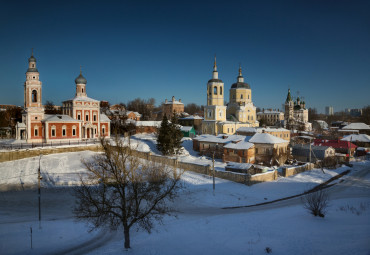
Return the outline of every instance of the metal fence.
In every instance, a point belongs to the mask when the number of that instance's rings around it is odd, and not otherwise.
[[[44,142],[38,143],[17,143],[13,144],[3,143],[0,142],[0,150],[9,150],[22,149],[39,148],[50,147],[67,146],[71,145],[78,146],[83,145],[100,144],[100,141],[97,139],[88,139],[90,140],[80,141],[69,141],[71,140],[65,141],[54,142],[42,143]]]

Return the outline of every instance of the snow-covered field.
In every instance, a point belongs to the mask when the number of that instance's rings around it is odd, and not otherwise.
[[[46,155],[41,158],[42,186],[42,224],[39,230],[37,190],[21,189],[37,183],[38,157],[0,163],[0,188],[4,190],[7,186],[18,187],[18,191],[10,191],[0,192],[0,254],[165,254],[266,254],[265,248],[269,247],[273,254],[370,254],[370,162],[356,162],[348,176],[343,177],[335,186],[329,188],[331,200],[329,209],[325,218],[314,217],[305,211],[299,198],[287,200],[262,206],[234,209],[220,209],[224,207],[249,205],[272,200],[301,193],[347,169],[343,167],[336,170],[313,170],[286,178],[280,178],[276,181],[247,186],[216,178],[216,191],[212,192],[212,181],[210,177],[190,172],[184,173],[182,180],[184,187],[175,205],[178,210],[178,218],[166,217],[163,225],[156,226],[156,230],[150,235],[142,231],[131,231],[131,250],[123,251],[123,231],[112,233],[104,229],[88,233],[88,225],[74,221],[72,210],[74,202],[70,186],[78,184],[79,176],[85,172],[81,159],[89,159],[96,153],[86,151],[80,152]],[[148,136],[130,140],[137,143],[143,151],[155,151],[155,141]],[[185,140],[185,150],[180,160],[208,161],[209,159],[199,159]],[[30,226],[33,231],[33,250],[30,249]],[[220,170],[223,163],[219,162]],[[142,139],[148,140],[143,144]]]

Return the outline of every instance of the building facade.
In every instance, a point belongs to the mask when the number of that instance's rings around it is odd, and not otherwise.
[[[262,123],[266,125],[271,126],[276,125],[278,122],[278,126],[284,119],[284,113],[277,110],[263,110],[262,112],[258,112],[257,115],[257,119],[261,124],[262,126]]]
[[[171,119],[174,113],[178,115],[179,115],[184,112],[184,105],[181,101],[181,99],[180,99],[177,101],[173,95],[171,101],[168,101],[166,98],[163,106],[163,115],[166,115],[167,119]]]
[[[241,68],[239,66],[239,74],[237,78],[237,82],[233,84],[230,89],[230,102],[226,107],[224,104],[224,83],[218,76],[216,58],[214,63],[212,79],[209,80],[207,84],[207,104],[204,108],[204,119],[202,123],[202,134],[211,134],[215,135],[220,134],[234,134],[239,127],[255,127],[259,125],[259,123],[256,118],[256,108],[253,104],[252,99],[252,93],[249,84],[245,83]]]
[[[76,93],[74,98],[63,102],[62,110],[63,114],[45,114],[42,102],[42,83],[39,78],[39,73],[36,64],[36,59],[32,54],[28,61],[28,69],[26,73],[26,80],[24,84],[24,112],[22,115],[22,123],[17,123],[16,130],[16,138],[25,140],[30,143],[39,142],[63,141],[68,140],[73,141],[110,136],[110,121],[105,115],[100,113],[100,101],[87,97],[86,90],[86,79],[81,74],[75,79],[76,87]]]

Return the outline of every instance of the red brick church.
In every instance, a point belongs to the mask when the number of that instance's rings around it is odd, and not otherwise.
[[[107,116],[100,112],[100,101],[88,97],[86,91],[87,80],[82,75],[81,70],[79,76],[75,79],[76,87],[76,93],[74,98],[63,102],[62,109],[62,114],[45,114],[42,102],[42,83],[39,79],[39,73],[36,64],[36,59],[32,54],[28,61],[28,69],[26,73],[26,80],[24,84],[24,110],[21,123],[17,123],[16,128],[16,138],[24,140],[30,143],[32,142],[77,141],[102,137],[110,137],[110,121]]]

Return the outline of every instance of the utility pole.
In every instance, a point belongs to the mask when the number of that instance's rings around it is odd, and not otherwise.
[[[40,182],[42,178],[41,175],[41,157],[44,155],[40,154],[39,159],[38,177],[38,199],[39,215],[39,229],[41,229],[41,187]]]
[[[310,138],[309,151],[309,162],[311,165],[311,140]]]
[[[216,144],[215,149],[213,152],[213,161],[212,159],[213,163],[213,195],[215,195],[215,153],[217,149],[218,151],[218,144]]]

